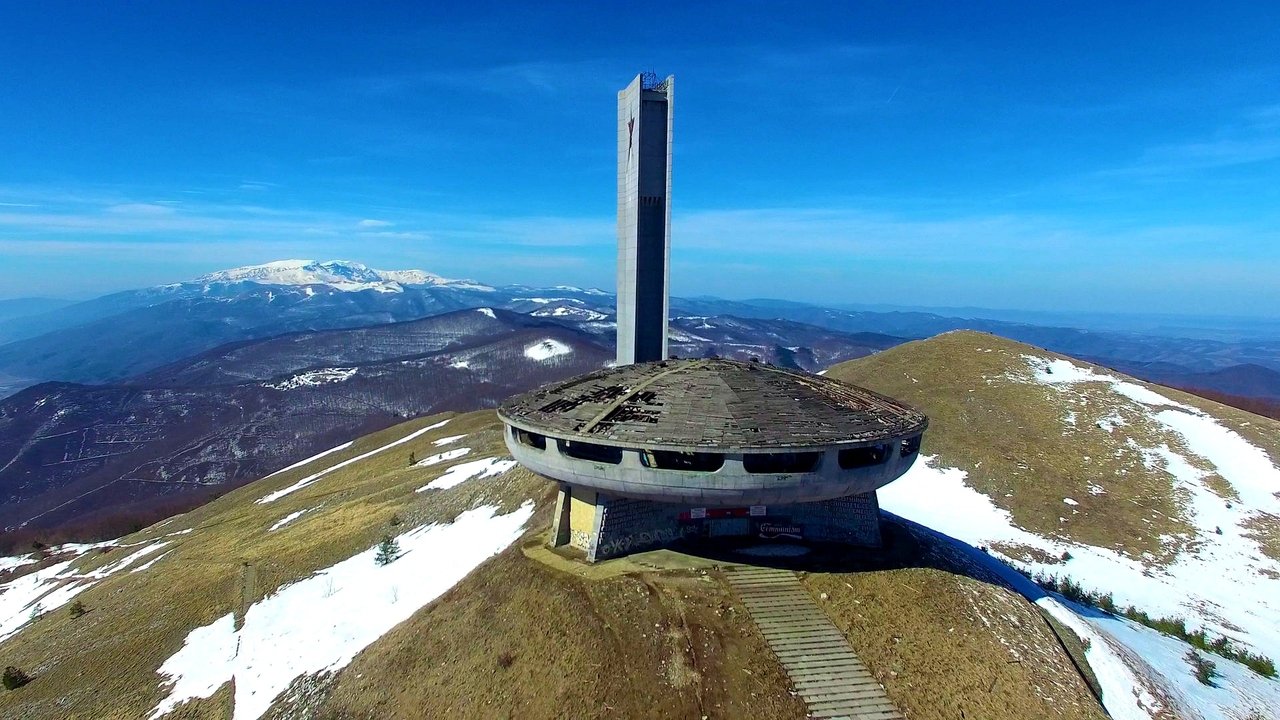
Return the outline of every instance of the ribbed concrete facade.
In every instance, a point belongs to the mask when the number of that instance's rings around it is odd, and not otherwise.
[[[561,486],[552,533],[552,545],[569,545],[585,552],[588,560],[593,562],[658,548],[682,539],[730,537],[841,543],[864,547],[878,547],[881,542],[876,494],[872,492],[817,502],[762,505],[730,509],[718,509],[632,499],[605,494],[586,487],[565,484]]]
[[[668,296],[670,240],[671,152],[674,77],[670,76],[651,87],[646,87],[642,74],[637,76],[618,96],[618,178],[617,361],[619,365],[659,360],[667,357]]]

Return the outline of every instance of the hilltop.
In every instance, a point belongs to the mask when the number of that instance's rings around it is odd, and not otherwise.
[[[476,717],[555,717],[571,707],[577,717],[804,717],[804,708],[714,561],[660,552],[585,568],[543,551],[554,487],[504,460],[500,426],[491,412],[426,417],[384,430],[230,493],[205,506],[109,544],[60,548],[46,561],[9,561],[10,577],[0,598],[0,661],[21,667],[36,679],[0,697],[0,712],[14,718],[209,717],[263,718]],[[935,569],[911,567],[863,573],[810,573],[874,673],[913,718],[951,718],[958,707],[995,719],[1020,717],[1028,702],[1044,717],[1094,720],[1101,712],[1055,636],[1033,605],[998,585]],[[398,536],[402,557],[380,569],[373,560],[380,537]],[[77,619],[67,611],[75,599],[89,611]],[[990,617],[1011,618],[994,628]]]
[[[831,368],[828,375],[898,397],[925,411],[932,418],[919,462],[906,476],[881,492],[882,507],[988,551],[1054,587],[1069,586],[1071,593],[1187,638],[1197,635],[1274,663],[1280,650],[1280,422],[1171,389],[1152,385],[1048,351],[981,332],[952,332]],[[1242,714],[1280,701],[1280,684],[1238,664],[1218,659],[1232,680],[1211,691],[1196,684],[1181,657],[1191,646],[1111,615],[1090,622],[1106,637],[1144,658],[1137,671],[1152,692],[1166,696],[1164,706],[1221,718],[1229,707]]]

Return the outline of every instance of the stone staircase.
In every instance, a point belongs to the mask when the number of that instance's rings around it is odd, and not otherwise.
[[[843,635],[790,571],[750,566],[735,566],[726,571],[730,585],[746,607],[772,650],[784,667],[793,685],[806,704],[811,718],[859,720],[903,720],[903,716],[890,701],[883,688],[857,657]]]

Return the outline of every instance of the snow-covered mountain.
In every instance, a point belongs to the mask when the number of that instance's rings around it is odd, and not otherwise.
[[[198,277],[193,284],[204,285],[250,282],[262,285],[299,286],[323,285],[345,292],[370,290],[378,292],[401,292],[407,287],[439,286],[463,288],[471,290],[490,291],[495,289],[471,281],[450,279],[422,270],[377,270],[358,262],[343,260],[316,261],[295,259],[278,261],[218,271]],[[181,283],[172,287],[180,287],[188,284]]]
[[[341,328],[413,320],[457,309],[485,307],[506,309],[571,323],[597,323],[606,330],[614,311],[614,295],[597,289],[561,285],[543,288],[520,285],[495,287],[468,280],[449,279],[425,270],[380,270],[352,261],[284,260],[209,273],[195,280],[118,293],[56,309],[0,321],[0,397],[43,380],[95,383],[116,381],[230,342],[253,340],[289,332]],[[759,321],[785,320],[849,334],[866,332],[907,338],[928,336],[960,328],[980,329],[1107,365],[1148,380],[1254,396],[1280,397],[1280,341],[1233,343],[1088,331],[911,312],[862,312],[767,300],[738,301],[672,297],[671,313],[678,318],[730,316]],[[742,337],[715,339],[722,354],[759,356],[769,337]],[[1210,372],[1246,364],[1255,365],[1243,385],[1237,372]],[[798,358],[797,364],[808,368],[816,359]],[[682,328],[693,335],[703,335],[706,328]]]
[[[290,332],[342,328],[414,320],[458,309],[511,306],[510,294],[470,280],[451,280],[423,270],[379,270],[349,261],[287,260],[214,272],[191,281],[118,293],[0,326],[0,333],[16,340],[0,346],[0,383],[17,387],[45,380],[92,383],[116,381],[230,342],[253,340]]]

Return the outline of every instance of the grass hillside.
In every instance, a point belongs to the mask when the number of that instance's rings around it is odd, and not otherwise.
[[[34,680],[0,695],[0,716],[7,718],[237,718],[539,717],[803,718],[806,710],[713,561],[661,552],[585,567],[544,550],[554,486],[505,462],[499,425],[491,412],[425,417],[391,428],[237,490],[199,509],[100,547],[63,548],[47,559],[7,560],[0,571],[0,665],[23,668]],[[1039,717],[1094,719],[1102,714],[1056,638],[1029,603],[1001,587],[931,569],[910,568],[860,573],[811,573],[804,579],[899,705],[913,718],[1023,718],[1030,706]],[[398,537],[399,558],[380,568],[374,558],[380,539]],[[472,569],[460,558],[485,541],[497,553]],[[442,535],[464,527],[480,528],[470,535]],[[85,614],[71,614],[77,600]]]
[[[1150,416],[1149,408],[1131,401],[1103,382],[1074,385],[1069,392],[1035,380],[1037,369],[1027,358],[1066,358],[1058,354],[982,332],[957,331],[895,347],[879,354],[835,366],[826,375],[904,400],[924,411],[931,419],[922,452],[937,456],[939,464],[964,470],[970,485],[1010,512],[1017,525],[1037,534],[1108,547],[1134,558],[1152,557],[1168,561],[1197,539],[1173,476],[1152,466],[1142,449],[1164,445],[1181,452],[1206,475],[1206,482],[1227,502],[1239,497],[1213,464],[1189,451],[1186,441]],[[1203,410],[1275,458],[1280,458],[1280,422],[1172,389],[1153,386],[1098,367],[1098,371],[1144,388],[1155,388],[1169,400]],[[1280,560],[1280,524],[1274,516],[1256,520],[1256,533],[1271,557]],[[1064,507],[1063,498],[1070,498],[1078,504]],[[1078,367],[1095,367],[1072,359]]]
[[[1088,661],[1116,670],[1103,676],[1104,696],[1135,695],[1130,708],[1107,707],[1115,714],[1143,717],[1179,716],[1215,718],[1263,717],[1280,702],[1275,663],[1280,660],[1280,422],[992,335],[962,330],[907,344],[832,368],[827,375],[904,399],[930,416],[921,458],[905,476],[880,491],[881,507],[969,546],[981,547],[1062,595],[1042,607],[1093,642]],[[1197,675],[1196,653],[1210,653],[1218,676]]]

